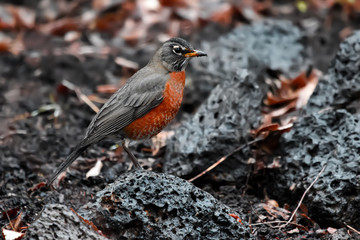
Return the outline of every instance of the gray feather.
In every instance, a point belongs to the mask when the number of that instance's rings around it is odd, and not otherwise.
[[[167,80],[170,78],[168,72],[158,71],[157,73],[151,72],[145,67],[137,72],[134,76],[129,79],[127,83],[114,94],[112,96],[103,106],[93,119],[89,126],[84,139],[85,144],[88,145],[99,141],[108,136],[119,135],[121,130],[128,125],[134,120],[143,116],[152,109],[160,104],[163,99],[163,94]]]

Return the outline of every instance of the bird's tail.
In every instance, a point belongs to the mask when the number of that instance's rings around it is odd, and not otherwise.
[[[56,171],[52,176],[47,183],[47,186],[50,186],[52,183],[58,176],[61,173],[74,162],[77,158],[88,146],[89,145],[84,145],[81,143],[79,143],[67,158],[64,162],[62,162],[60,166],[56,169]]]

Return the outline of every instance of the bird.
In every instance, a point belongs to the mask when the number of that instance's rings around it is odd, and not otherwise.
[[[128,147],[131,141],[137,141],[149,139],[159,133],[176,115],[181,105],[185,83],[185,70],[191,58],[207,56],[205,52],[199,50],[195,50],[186,40],[178,37],[174,37],[164,42],[160,48],[155,53],[147,64],[128,79],[124,85],[113,94],[97,113],[93,118],[87,129],[83,140],[79,142],[68,156],[65,161],[61,163],[47,182],[47,186],[50,186],[60,173],[67,169],[90,145],[97,143],[105,139],[112,139],[120,141],[123,148],[129,155],[135,168],[142,168],[133,154]]]

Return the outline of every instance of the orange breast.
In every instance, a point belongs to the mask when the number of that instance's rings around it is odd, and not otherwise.
[[[163,96],[163,101],[156,107],[150,111],[142,117],[137,119],[123,129],[124,133],[125,133],[127,138],[135,140],[145,139],[150,138],[160,132],[176,115],[181,105],[185,83],[185,72],[184,71],[180,72],[170,73],[170,78],[167,82],[165,86],[165,90]]]

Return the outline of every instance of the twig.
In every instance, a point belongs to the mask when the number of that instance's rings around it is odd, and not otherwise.
[[[99,112],[99,108],[84,94],[83,94],[79,88],[76,88],[75,91],[78,97],[88,105],[95,113]]]
[[[67,80],[63,80],[62,83],[63,85],[72,90],[76,93],[77,97],[88,105],[93,111],[97,113],[99,110],[99,109],[86,95],[82,93],[81,89],[74,84],[70,82]]]
[[[191,182],[202,176],[207,173],[213,169],[228,158],[229,157],[235,153],[239,151],[247,146],[260,141],[264,139],[262,138],[257,138],[259,139],[255,139],[247,143],[242,145],[226,155],[221,158],[216,162],[205,170],[199,174],[192,178],[187,181]]]
[[[293,212],[291,216],[288,221],[274,221],[257,223],[251,224],[251,226],[262,225],[267,225],[272,228],[280,229],[285,227],[290,224],[295,225],[293,226],[302,227],[299,224],[291,222],[300,206],[301,206],[302,202],[305,197],[307,193],[316,182],[325,169],[327,165],[325,164],[314,180],[310,185],[305,191],[302,196],[296,208]],[[275,224],[278,223],[285,223],[285,224],[278,226],[273,226],[270,224]],[[359,232],[347,225],[349,228],[355,231],[359,234],[360,234]]]
[[[344,222],[345,225],[351,230],[356,233],[360,235],[360,232],[354,228],[348,225]]]
[[[279,228],[279,226],[274,226],[271,224],[279,224],[288,222],[286,221],[279,220],[266,222],[262,220],[260,220],[262,222],[258,223],[254,223],[254,224],[249,223],[249,225],[250,227],[260,225],[267,225],[272,228],[275,229]],[[299,228],[305,228],[299,224],[292,222],[290,222],[290,224],[295,226]],[[260,219],[260,217],[256,210],[251,206],[253,212],[255,212],[255,213],[258,217]]]
[[[9,224],[12,230],[15,231],[15,229],[8,214],[6,210],[5,212],[9,222]]]
[[[314,180],[310,185],[305,191],[302,196],[296,208],[293,212],[291,216],[288,221],[284,224],[278,227],[279,228],[283,228],[287,226],[291,222],[300,206],[301,206],[302,202],[305,197],[307,193],[319,178],[321,174],[322,174],[325,169],[327,165],[325,164]]]
[[[297,223],[291,222],[283,221],[279,220],[277,221],[273,221],[257,223],[251,224],[251,228],[252,226],[263,225],[268,225],[270,227],[274,229],[277,229],[282,227],[282,225],[280,226],[274,226],[270,224],[284,223],[289,224],[290,224],[302,229],[305,227]]]
[[[17,130],[13,131],[10,131],[7,133],[3,135],[0,135],[0,141],[5,140],[5,139],[10,137],[14,135],[26,135],[27,133],[27,131],[25,130]]]
[[[250,225],[252,226],[263,225],[267,225],[273,228],[275,226],[270,225],[272,224],[281,223],[285,223],[288,221],[284,221],[279,220],[275,221],[271,221],[267,222],[254,223]]]

